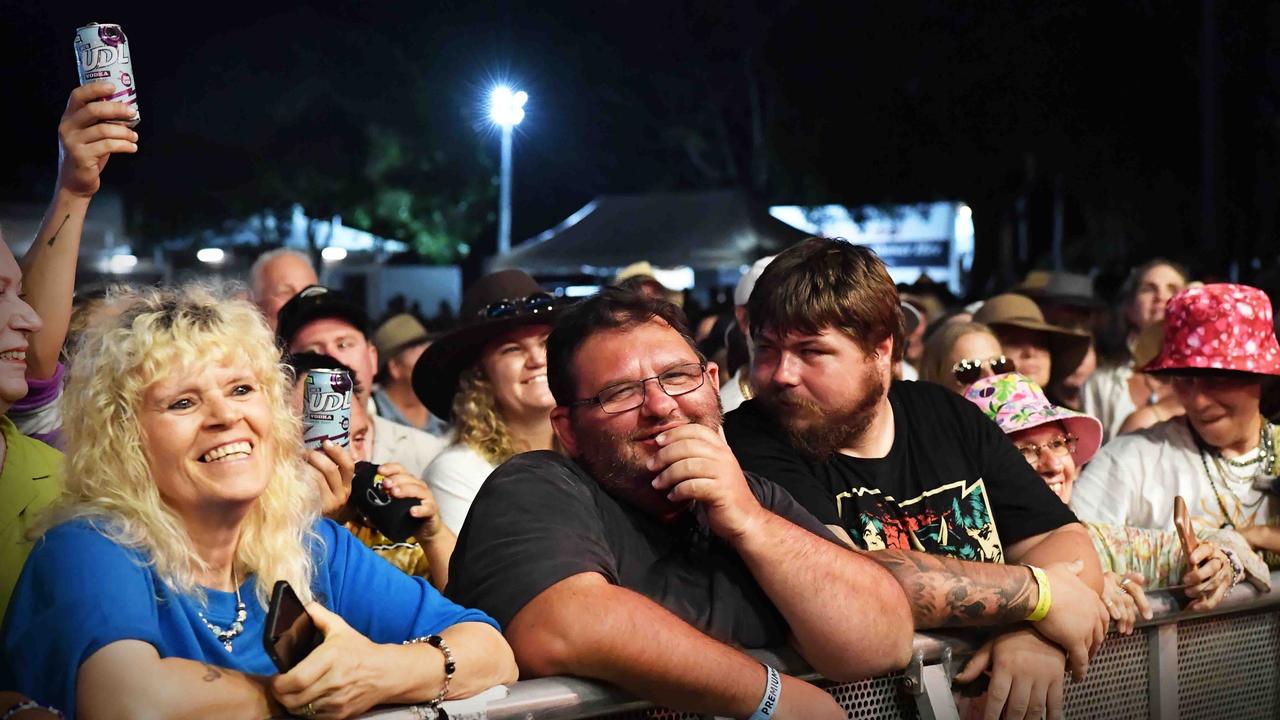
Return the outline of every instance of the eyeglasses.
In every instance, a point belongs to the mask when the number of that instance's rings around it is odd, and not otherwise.
[[[597,405],[607,414],[619,414],[642,406],[646,397],[645,386],[648,381],[656,380],[660,388],[670,397],[677,397],[699,389],[705,382],[705,364],[699,362],[678,365],[658,375],[639,380],[616,384],[604,389],[594,397],[573,401],[571,406]]]
[[[1013,360],[1003,355],[999,355],[985,360],[978,358],[962,359],[953,366],[952,371],[957,381],[965,385],[971,384],[982,378],[982,369],[984,365],[990,367],[992,373],[997,375],[1016,371],[1016,366]]]
[[[539,292],[523,298],[499,300],[489,304],[477,314],[484,319],[499,319],[524,315],[534,315],[552,310],[556,305],[556,298],[549,293]]]
[[[1028,463],[1035,465],[1038,461],[1043,450],[1049,450],[1052,456],[1065,457],[1074,452],[1078,443],[1078,438],[1072,434],[1056,436],[1044,444],[1028,443],[1015,444],[1016,448]]]

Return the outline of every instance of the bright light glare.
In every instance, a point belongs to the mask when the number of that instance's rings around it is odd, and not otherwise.
[[[225,254],[223,250],[219,248],[202,248],[197,253],[197,259],[201,262],[212,264],[218,264],[223,262],[225,258]]]
[[[499,85],[492,90],[490,101],[490,117],[497,125],[505,127],[511,127],[519,124],[525,117],[524,107],[528,99],[528,94],[524,91],[513,91],[509,86]]]
[[[346,258],[348,253],[346,249],[341,247],[330,246],[322,249],[321,254],[323,261],[334,262],[340,261]]]
[[[110,272],[118,274],[130,272],[137,265],[138,261],[137,257],[131,254],[114,254],[108,260],[108,268]]]

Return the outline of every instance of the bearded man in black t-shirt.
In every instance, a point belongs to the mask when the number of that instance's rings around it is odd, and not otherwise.
[[[998,427],[962,397],[931,383],[892,381],[891,368],[902,352],[902,324],[896,289],[882,262],[871,250],[840,240],[812,238],[779,254],[758,280],[746,307],[753,351],[751,378],[757,396],[726,417],[725,433],[743,468],[777,483],[837,534],[866,550],[911,550],[968,561],[1038,565],[1082,562],[1081,577],[1095,593],[1103,586],[1100,565],[1086,530],[1029,467]],[[976,678],[989,660],[992,670],[987,716],[1006,703],[1015,718],[1060,709],[1065,654],[1028,626],[997,635],[958,679]],[[950,566],[960,574],[972,574],[973,565]]]

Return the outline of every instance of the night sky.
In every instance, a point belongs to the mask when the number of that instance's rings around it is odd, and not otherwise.
[[[484,119],[484,98],[494,79],[508,79],[530,93],[527,118],[516,135],[514,239],[539,233],[600,193],[741,186],[774,203],[871,203],[961,199],[974,205],[980,244],[992,245],[1020,195],[1029,201],[1034,264],[1047,240],[1052,189],[1060,176],[1066,199],[1069,264],[1123,263],[1154,250],[1192,256],[1203,244],[1201,215],[1201,4],[1137,2],[936,3],[384,2],[273,10],[274,3],[38,3],[4,0],[2,39],[8,58],[9,172],[0,177],[0,200],[41,200],[51,190],[55,153],[54,126],[77,75],[71,46],[74,28],[90,20],[121,23],[130,39],[143,116],[139,156],[111,162],[106,183],[124,194],[132,213],[159,213],[193,202],[211,215],[243,206],[242,196],[264,164],[300,161],[281,130],[282,107],[307,108],[315,123],[294,123],[310,154],[336,157],[318,171],[342,175],[352,152],[335,117],[421,129],[423,143],[451,149],[474,143],[496,169],[499,141]],[[1269,5],[1241,3],[1215,9],[1216,197],[1216,243],[1247,261],[1276,245],[1275,191],[1278,185],[1276,50],[1280,15]],[[475,247],[493,246],[487,230]]]

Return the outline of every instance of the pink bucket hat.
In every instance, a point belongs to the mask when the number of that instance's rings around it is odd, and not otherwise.
[[[1188,369],[1214,369],[1273,375],[1280,375],[1280,347],[1276,340],[1271,303],[1260,289],[1238,284],[1210,284],[1185,290],[1169,300],[1166,311],[1164,340],[1160,354],[1144,367],[1145,371],[1172,371]]]
[[[1102,428],[1100,421],[1089,415],[1073,411],[1050,403],[1040,386],[1029,378],[1018,373],[1005,373],[980,379],[968,387],[963,397],[976,405],[999,426],[1006,435],[1053,422],[1062,422],[1068,431],[1079,439],[1072,457],[1078,467],[1089,461],[1101,446]]]

